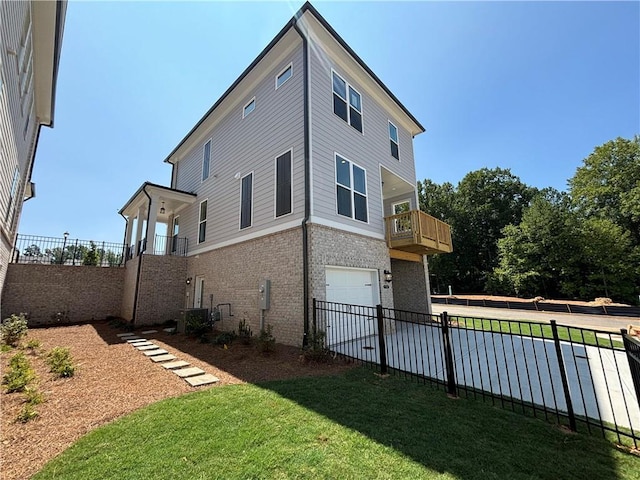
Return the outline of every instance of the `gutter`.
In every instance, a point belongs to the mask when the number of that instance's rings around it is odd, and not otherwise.
[[[141,270],[144,250],[141,249],[139,256],[136,278],[136,283],[134,295],[134,299],[132,319],[132,324],[136,325],[135,324],[137,310],[138,300],[139,286],[140,282]],[[142,188],[142,192],[146,195],[149,200],[149,205],[147,215],[147,224],[145,234],[145,242],[146,242],[148,233],[149,219],[151,208],[151,198],[146,190],[146,183]],[[140,221],[140,219],[137,220]]]
[[[310,216],[310,134],[309,107],[309,87],[308,64],[308,40],[298,26],[297,21],[299,17],[297,15],[293,27],[302,39],[303,45],[303,68],[304,72],[303,76],[304,88],[304,167],[305,215],[301,225],[302,229],[303,259],[303,292],[304,314],[304,331],[302,345],[304,347],[308,345],[309,321],[309,263],[308,240],[308,223]],[[299,12],[299,16],[303,15]]]

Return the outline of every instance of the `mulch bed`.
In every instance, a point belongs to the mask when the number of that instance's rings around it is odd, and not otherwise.
[[[23,405],[24,395],[20,393],[7,394],[2,388],[1,401],[1,441],[3,454],[0,477],[5,480],[26,479],[36,473],[48,461],[62,452],[86,433],[135,410],[163,399],[209,388],[218,388],[229,384],[252,383],[297,377],[335,374],[352,367],[340,362],[331,364],[303,363],[300,357],[300,348],[277,345],[275,353],[263,356],[252,346],[235,342],[228,348],[201,343],[197,340],[183,335],[171,335],[162,331],[144,336],[184,361],[220,378],[220,383],[201,387],[193,387],[118,338],[116,334],[124,332],[101,322],[91,324],[31,329],[26,340],[37,339],[43,344],[38,354],[26,353],[38,376],[37,386],[45,394],[46,402],[35,407],[40,416],[26,423],[15,422]],[[68,347],[77,367],[75,375],[67,379],[54,379],[43,361],[44,353],[56,346]],[[15,352],[0,353],[0,365],[4,373],[10,358]]]

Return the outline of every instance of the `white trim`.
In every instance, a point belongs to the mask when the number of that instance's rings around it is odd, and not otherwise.
[[[205,227],[205,239],[202,241],[200,241],[200,226],[204,221],[205,225],[208,219],[208,198],[206,198],[199,203],[198,214],[197,232],[196,233],[197,244],[200,244],[206,242],[206,224]],[[202,207],[202,203],[205,203],[203,202],[207,202],[207,204],[205,212],[205,220],[201,220]]]
[[[273,218],[276,219],[285,217],[294,214],[293,189],[294,191],[293,174],[294,165],[293,156],[293,146],[281,153],[274,158],[274,214]],[[278,216],[277,215],[277,159],[286,154],[287,152],[291,152],[290,159],[290,173],[291,205],[291,212]]]
[[[193,302],[194,308],[202,308],[202,304],[204,303],[204,282],[205,278],[204,275],[197,275],[195,278],[194,293],[194,297]],[[196,306],[196,301],[200,304]],[[199,295],[197,294],[199,290]]]
[[[288,80],[290,80],[293,76],[293,62],[290,62],[287,66],[282,69],[275,77],[275,90],[276,90],[286,84]],[[291,75],[279,85],[278,84],[278,79],[289,69],[291,69]]]
[[[353,130],[357,131],[364,136],[364,119],[363,96],[360,92],[332,67],[331,70],[330,80],[331,90],[331,111],[337,116],[338,116],[335,112],[333,104],[333,94],[336,93],[340,98],[346,102],[347,112],[347,118],[346,122]],[[360,131],[351,125],[350,105],[349,92],[349,88],[355,91],[360,96],[360,108],[359,113],[361,117],[361,123],[362,131]],[[333,88],[333,73],[342,80],[343,80],[345,84],[346,94],[347,98],[345,99],[335,92]],[[342,117],[338,117],[343,121]]]
[[[175,231],[176,223],[177,219],[178,221],[180,217],[179,213],[178,215],[176,215],[174,214],[171,227],[172,227],[171,233],[171,237],[172,237],[179,234],[179,221],[177,223],[178,228],[178,232]]]
[[[395,142],[391,137],[391,133],[389,127],[388,129],[389,141],[395,143],[397,147],[398,151],[398,158],[396,159],[390,151],[390,156],[395,159],[395,160],[400,161],[399,140],[400,133],[398,128],[394,123],[389,120],[388,119],[388,124],[394,127],[396,131],[396,135],[397,139]]]
[[[210,251],[250,240],[282,231],[289,230],[293,228],[300,227],[300,218],[289,222],[264,229],[252,231],[246,235],[240,236],[233,239],[221,242],[191,251],[189,252],[188,256],[192,256]]]
[[[392,210],[392,215],[395,215],[395,206],[397,205],[401,205],[407,203],[409,204],[409,210],[411,210],[411,199],[409,198],[398,202],[395,202],[391,204]]]
[[[255,193],[254,182],[255,177],[254,174],[254,170],[244,175],[240,178],[240,205],[238,219],[239,230],[245,230],[249,228],[253,227],[253,220],[254,198],[254,191]],[[250,224],[243,228],[241,224],[242,220],[242,187],[244,178],[249,177],[247,176],[251,175],[251,199],[250,220]]]
[[[211,168],[212,138],[209,138],[203,145],[202,158],[201,179],[201,183],[207,180],[208,180],[211,175]],[[208,167],[207,176],[208,177],[204,178],[204,160],[206,148],[207,143],[208,145],[209,143],[209,152]]]
[[[242,117],[243,119],[249,115],[254,111],[255,111],[256,106],[255,101],[256,101],[256,97],[254,96],[250,101],[245,104],[242,110]],[[252,103],[254,103],[254,105],[252,109],[247,114],[246,111],[247,107]]]
[[[384,233],[378,233],[369,231],[358,227],[354,225],[350,225],[327,219],[323,217],[311,216],[309,222],[313,224],[317,224],[352,233],[370,237],[381,240],[386,240]],[[347,217],[339,216],[342,218],[349,218]],[[364,224],[364,221],[359,223]]]
[[[350,160],[342,154],[334,151],[334,184],[337,188],[338,184],[344,188],[349,188],[351,195],[352,211],[352,215],[350,218],[338,213],[338,204],[337,193],[334,192],[335,206],[335,213],[341,217],[348,218],[352,220],[366,224],[370,223],[368,177],[366,169],[358,164]],[[366,202],[366,210],[367,218],[366,222],[359,219],[355,218],[355,194],[362,195],[364,194],[356,191],[354,186],[353,171],[353,167],[354,165],[364,171],[365,177],[365,189],[366,191],[364,195]],[[346,187],[338,183],[337,178],[337,157],[339,156],[350,164],[349,170],[350,180],[350,187]]]

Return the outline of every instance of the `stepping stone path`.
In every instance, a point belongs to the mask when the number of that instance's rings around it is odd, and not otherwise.
[[[130,344],[154,362],[160,364],[167,370],[172,372],[194,387],[216,383],[220,380],[212,374],[208,374],[202,369],[195,367],[190,367],[189,362],[178,360],[176,356],[161,348],[145,338],[140,337],[132,333],[121,333],[116,335],[122,340]],[[157,330],[148,330],[141,332],[144,335],[157,333]],[[171,333],[176,329],[165,329],[163,330]]]

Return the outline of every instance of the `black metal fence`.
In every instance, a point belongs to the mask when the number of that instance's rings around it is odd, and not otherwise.
[[[367,307],[314,300],[314,330],[325,332],[325,346],[333,353],[394,374],[431,384],[443,389],[449,394],[478,398],[509,409],[564,424],[574,431],[600,432],[605,436],[613,435],[616,441],[637,447],[640,442],[640,401],[634,387],[622,335],[609,332],[558,325],[553,321],[549,324],[531,322],[431,315],[377,307]]]
[[[57,264],[61,265],[115,267],[123,265],[125,250],[124,245],[119,243],[74,239],[66,237],[61,238],[18,234],[12,257],[12,263],[37,264]]]
[[[186,256],[188,249],[188,239],[175,236],[168,236],[156,235],[155,238],[153,249],[148,249],[148,243],[145,237],[136,243],[131,245],[126,248],[126,260],[129,260],[143,253],[151,255],[157,255],[161,256],[165,255]]]

